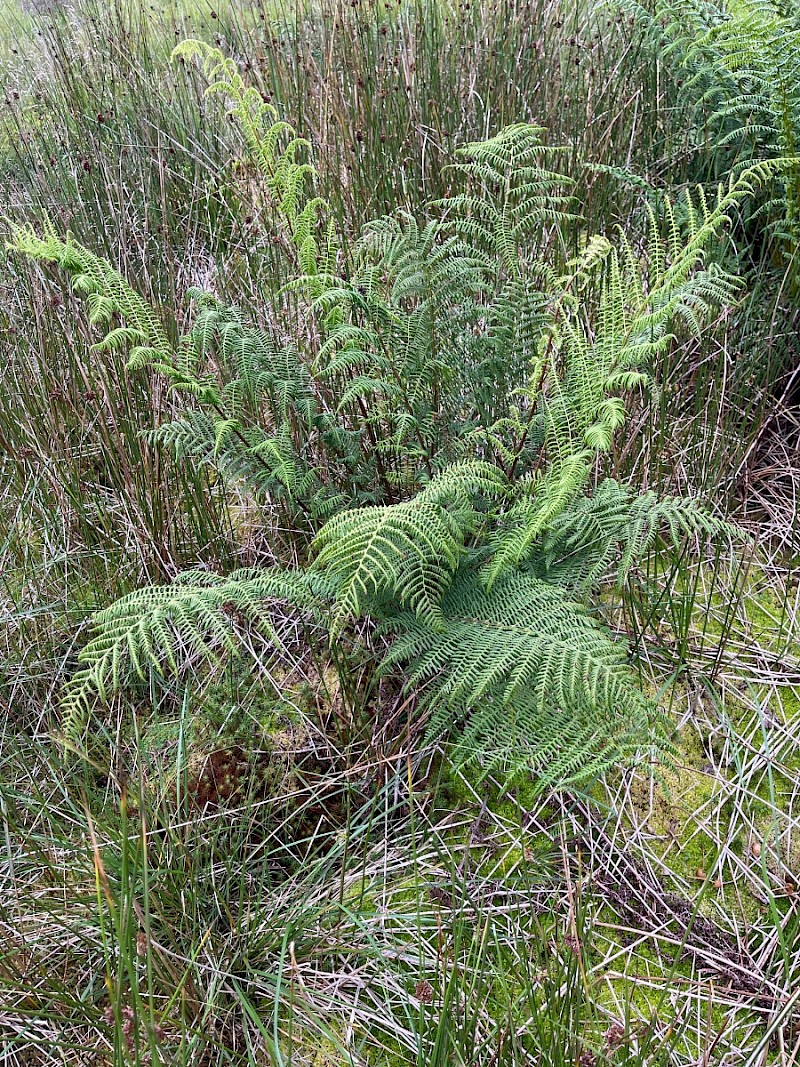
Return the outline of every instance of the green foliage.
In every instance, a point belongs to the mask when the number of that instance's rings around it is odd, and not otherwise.
[[[441,601],[443,624],[435,629],[408,615],[396,615],[386,628],[400,635],[389,656],[388,664],[408,664],[410,685],[425,685],[426,698],[434,708],[431,728],[434,735],[447,731],[454,721],[467,723],[455,749],[459,757],[468,761],[480,752],[487,772],[510,766],[531,766],[542,786],[586,783],[616,760],[632,757],[653,723],[653,710],[639,690],[623,645],[612,640],[607,630],[558,587],[529,574],[519,573],[500,579],[488,594],[472,572],[462,573]]]
[[[533,124],[519,123],[505,128],[494,137],[462,146],[456,153],[458,161],[454,166],[470,187],[469,191],[442,201],[441,205],[450,215],[450,226],[473,246],[483,251],[497,270],[503,270],[512,278],[519,278],[525,265],[524,250],[531,245],[541,250],[552,229],[557,233],[579,218],[569,209],[575,206],[567,191],[573,184],[566,176],[542,165],[563,155],[565,150],[545,146],[541,140],[546,130]]]
[[[158,324],[119,276],[72,243],[17,232],[12,247],[41,259],[55,259],[82,282],[90,264],[94,305],[120,314],[136,343],[134,364],[148,361],[185,400],[184,414],[154,432],[185,464],[214,466],[228,481],[236,480],[258,500],[280,570],[265,567],[220,578],[192,573],[170,587],[141,590],[100,613],[67,698],[68,728],[77,733],[94,698],[105,699],[129,679],[203,663],[212,666],[251,647],[244,630],[277,644],[276,601],[313,614],[337,644],[350,625],[367,616],[392,643],[381,670],[401,670],[430,710],[433,735],[461,726],[458,755],[494,766],[535,768],[546,785],[585,782],[647,741],[660,719],[639,689],[625,646],[588,613],[594,591],[611,576],[622,582],[665,530],[670,541],[728,530],[691,502],[641,496],[601,476],[593,493],[587,492],[626,421],[628,409],[652,383],[653,363],[680,331],[699,331],[710,310],[732,299],[738,283],[704,258],[736,208],[770,168],[751,169],[709,196],[701,190],[647,220],[646,256],[633,236],[585,237],[581,256],[567,259],[567,230],[579,226],[566,177],[545,165],[558,154],[543,145],[541,128],[519,124],[463,150],[456,166],[468,189],[434,206],[425,221],[405,215],[369,224],[346,256],[320,258],[313,166],[297,159],[310,151],[214,49],[188,42],[177,55],[202,55],[212,91],[225,93],[271,195],[276,231],[295,251],[293,280],[267,295],[261,327],[209,295],[196,292],[195,326],[174,346],[150,341]],[[113,344],[128,338],[115,327]]]
[[[652,491],[639,494],[611,479],[604,479],[591,496],[580,496],[552,522],[543,541],[542,552],[543,573],[549,580],[579,591],[590,589],[605,577],[611,568],[616,567],[616,584],[620,588],[629,577],[637,561],[650,552],[660,534],[665,533],[674,548],[679,550],[684,538],[699,535],[703,537],[742,537],[741,532],[729,524],[712,516],[694,501],[681,498],[660,498]]]
[[[692,114],[691,133],[697,153],[711,158],[715,173],[726,174],[765,160],[786,160],[777,176],[779,188],[770,190],[770,198],[759,206],[761,218],[772,224],[783,237],[796,239],[800,207],[800,87],[796,76],[800,59],[800,27],[795,9],[771,0],[658,0],[652,12],[637,3],[626,0],[621,6],[634,15],[681,87],[680,96]]]
[[[400,607],[410,606],[426,626],[438,631],[446,626],[440,602],[465,553],[465,538],[476,531],[481,516],[476,505],[481,495],[494,499],[505,495],[505,479],[497,467],[472,461],[449,466],[412,500],[394,505],[346,511],[327,522],[315,539],[315,566],[340,580],[337,596],[338,609],[331,624],[335,635],[347,619],[368,611],[375,598],[387,596]]]
[[[71,275],[73,289],[87,298],[90,323],[109,328],[102,340],[94,346],[97,351],[128,349],[130,365],[138,367],[150,362],[160,366],[170,358],[171,346],[163,325],[152,308],[106,260],[80,245],[69,237],[60,239],[51,224],[46,222],[41,238],[29,227],[12,228],[11,247],[39,261],[55,263]],[[115,315],[122,319],[122,325],[115,324]]]
[[[208,82],[207,95],[219,94],[231,102],[230,116],[236,121],[244,136],[251,160],[255,163],[269,193],[275,220],[284,227],[300,269],[306,276],[330,270],[334,253],[334,231],[332,219],[327,225],[323,220],[328,207],[321,197],[307,195],[307,186],[317,176],[313,166],[305,157],[310,156],[312,145],[304,138],[299,137],[291,125],[280,118],[274,106],[266,102],[254,87],[246,85],[235,63],[218,49],[200,40],[186,40],[173,49],[173,60],[200,59],[203,73]],[[324,248],[321,260],[320,231]]]
[[[64,703],[64,728],[67,738],[77,739],[86,724],[87,713],[95,699],[107,700],[112,693],[135,680],[146,681],[153,671],[178,674],[203,667],[214,669],[243,653],[247,637],[283,649],[282,633],[269,612],[269,605],[288,600],[296,608],[314,612],[331,591],[322,578],[312,575],[280,572],[263,568],[237,571],[223,577],[207,572],[186,572],[170,586],[146,587],[129,594],[98,613],[94,619],[94,636],[79,653],[80,668],[72,678]]]

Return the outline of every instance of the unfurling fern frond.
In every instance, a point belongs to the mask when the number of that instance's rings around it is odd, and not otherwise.
[[[194,671],[201,666],[213,668],[244,653],[243,633],[248,630],[279,649],[283,641],[270,606],[281,600],[313,612],[334,590],[321,576],[261,569],[235,571],[224,578],[207,572],[187,572],[169,586],[146,587],[135,591],[99,612],[93,619],[94,635],[78,656],[81,666],[70,682],[63,702],[65,735],[74,738],[81,733],[95,700],[104,701],[133,679],[145,680],[152,670],[177,674],[190,665]]]
[[[446,730],[455,718],[465,723],[456,751],[463,761],[479,757],[486,769],[534,767],[543,785],[582,782],[622,758],[629,759],[647,736],[654,711],[641,692],[626,659],[625,648],[560,589],[530,575],[515,575],[504,578],[488,593],[469,570],[456,579],[442,601],[443,626],[437,632],[410,614],[396,616],[384,627],[396,637],[384,667],[405,666],[410,685],[423,686],[424,700],[432,708],[431,731],[434,735]],[[586,745],[592,735],[595,748]]]
[[[50,224],[46,224],[41,238],[29,227],[14,227],[7,247],[39,261],[56,263],[70,274],[72,287],[87,298],[91,322],[102,327],[110,327],[101,341],[93,346],[97,351],[127,349],[129,366],[136,367],[151,364],[157,367],[170,367],[173,357],[173,349],[163,325],[153,309],[105,259],[96,255],[69,237],[59,238]],[[121,325],[111,326],[116,315],[123,321]]]

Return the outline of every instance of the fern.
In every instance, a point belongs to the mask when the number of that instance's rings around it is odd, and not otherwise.
[[[453,167],[468,179],[472,190],[444,200],[441,205],[450,216],[453,229],[490,257],[495,266],[508,272],[511,277],[518,277],[526,264],[526,244],[542,242],[548,229],[562,227],[578,218],[571,209],[574,203],[567,191],[572,183],[566,176],[543,165],[563,152],[560,148],[549,148],[542,143],[543,128],[525,122],[505,127],[494,137],[462,146],[457,152],[458,161]]]
[[[479,517],[473,497],[478,492],[492,498],[503,495],[505,487],[501,473],[489,465],[472,462],[451,467],[433,479],[427,488],[410,501],[392,506],[348,511],[332,519],[322,528],[314,543],[317,553],[315,566],[338,579],[338,609],[333,620],[333,634],[338,633],[347,617],[361,615],[375,598],[389,596],[400,606],[410,606],[427,625],[439,630],[444,625],[440,603],[465,551],[465,537],[475,530]]]
[[[385,628],[398,636],[383,669],[408,663],[408,685],[424,687],[425,701],[434,707],[430,730],[433,735],[446,731],[454,718],[466,721],[456,750],[462,760],[472,760],[477,752],[484,756],[486,770],[528,763],[538,772],[542,784],[576,784],[611,766],[615,761],[632,756],[653,713],[627,663],[625,649],[579,605],[554,586],[532,576],[514,575],[501,580],[488,595],[472,573],[466,572],[453,585],[442,601],[443,624],[437,633],[410,615],[396,615]],[[589,739],[594,737],[594,750],[587,761]]]
[[[275,624],[269,609],[277,600],[290,601],[293,606],[317,612],[326,594],[330,596],[333,588],[314,576],[261,569],[237,571],[223,578],[207,572],[187,572],[171,586],[141,588],[99,612],[93,620],[94,636],[80,652],[80,668],[70,681],[63,703],[65,736],[76,740],[85,727],[95,699],[104,701],[134,678],[144,682],[151,671],[179,673],[202,666],[212,669],[243,653],[243,633],[247,628],[280,650],[283,643],[279,626]]]
[[[55,263],[71,275],[72,289],[86,297],[91,324],[103,327],[110,327],[94,348],[98,351],[116,351],[127,348],[129,366],[136,368],[148,363],[167,367],[172,363],[173,350],[163,325],[151,307],[109,263],[69,237],[63,239],[57,236],[51,224],[46,222],[41,238],[29,227],[12,227],[8,248],[44,262]],[[116,315],[123,321],[120,325],[112,325]]]
[[[276,235],[291,254],[293,278],[270,298],[260,326],[208,294],[192,292],[196,313],[190,332],[171,346],[158,317],[114,270],[70,240],[15,231],[14,248],[68,269],[98,322],[120,319],[101,344],[130,346],[134,365],[149,364],[167,378],[183,410],[153,433],[187,467],[211,466],[258,503],[279,569],[254,569],[220,577],[192,572],[168,587],[142,589],[99,613],[64,703],[68,733],[79,733],[94,705],[130,683],[191,668],[213,669],[260,641],[280,651],[284,640],[275,609],[310,617],[341,655],[347,629],[366,616],[391,643],[382,670],[401,670],[429,709],[432,735],[454,731],[458,758],[536,770],[543,785],[584,783],[651,740],[664,748],[665,730],[628,663],[628,650],[589,613],[595,589],[611,579],[624,582],[643,555],[689,536],[727,537],[734,531],[691,502],[639,494],[606,478],[590,493],[599,466],[624,428],[629,406],[653,387],[657,363],[681,332],[702,330],[711,310],[736,298],[740,284],[707,258],[743,199],[778,172],[778,162],[760,162],[710,193],[700,190],[647,216],[643,241],[625,234],[583,238],[581,255],[567,258],[570,230],[579,225],[568,179],[555,168],[560,149],[543,146],[541,128],[520,123],[461,151],[454,169],[465,187],[419,220],[406,214],[373,222],[337,258],[324,204],[315,195],[310,146],[253,91],[219,50],[189,41],[175,55],[200,58],[212,92],[224,95],[265,184]],[[305,323],[285,314],[288,299]]]
[[[661,238],[654,215],[650,214],[648,263],[644,270],[627,237],[619,235],[619,246],[595,242],[561,283],[564,292],[541,344],[527,390],[531,405],[528,427],[520,440],[524,444],[532,430],[542,441],[530,472],[520,465],[521,449],[512,458],[511,467],[520,474],[513,500],[500,524],[491,535],[492,558],[485,566],[485,578],[489,587],[506,572],[532,559],[558,517],[572,506],[587,483],[598,455],[608,451],[626,419],[625,395],[650,386],[655,359],[673,342],[676,319],[696,332],[712,306],[730,303],[740,283],[715,267],[703,268],[704,251],[729,222],[729,213],[751,190],[763,172],[750,170],[720,189],[712,202],[702,190],[684,200],[688,229],[681,233],[672,204],[666,203],[667,237]],[[600,295],[595,313],[573,297],[592,278]]]
[[[800,90],[796,77],[800,58],[800,27],[793,12],[770,0],[658,0],[652,13],[634,0],[625,0],[619,5],[628,10],[643,29],[660,57],[672,67],[676,81],[682,85],[681,98],[691,117],[699,157],[712,159],[717,175],[771,160],[785,161],[773,175],[782,188],[759,206],[760,214],[784,237],[796,241],[800,207]]]
[[[548,579],[578,591],[585,591],[599,585],[612,569],[617,586],[623,586],[637,562],[653,549],[659,536],[664,535],[675,548],[679,548],[684,538],[693,535],[705,538],[724,538],[739,539],[744,535],[736,527],[711,515],[695,501],[675,497],[659,498],[652,490],[641,495],[611,479],[604,479],[591,496],[581,496],[551,524],[542,543],[540,570]]]
[[[311,150],[310,142],[298,135],[291,125],[280,118],[274,106],[266,102],[255,88],[246,85],[234,61],[224,56],[219,49],[197,40],[185,40],[173,50],[173,60],[199,59],[204,75],[208,81],[207,95],[222,95],[231,103],[230,113],[241,129],[252,161],[256,164],[269,192],[278,218],[285,221],[300,271],[307,277],[331,271],[335,254],[335,233],[332,219],[324,222],[327,206],[323,199],[308,191],[316,175],[313,163],[308,160]]]

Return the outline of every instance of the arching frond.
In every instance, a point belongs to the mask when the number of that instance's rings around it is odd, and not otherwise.
[[[171,366],[173,349],[163,325],[154,310],[107,261],[76,242],[69,236],[61,239],[48,222],[41,238],[30,227],[13,227],[8,247],[40,261],[55,263],[70,274],[73,288],[86,297],[92,323],[109,329],[94,347],[98,350],[127,350],[129,364],[134,367],[151,364],[159,368]],[[123,326],[112,327],[114,316],[122,318]]]
[[[410,614],[397,616],[385,625],[396,637],[385,666],[404,665],[411,685],[424,687],[425,701],[432,706],[431,732],[445,731],[455,716],[466,724],[456,746],[461,760],[480,758],[488,771],[499,767],[510,771],[525,765],[535,770],[543,784],[556,785],[585,781],[624,757],[629,759],[648,738],[653,713],[626,661],[625,648],[581,607],[555,586],[529,575],[508,576],[486,592],[473,573],[466,572],[454,582],[442,601],[443,626],[435,631]],[[587,744],[591,734],[596,738],[593,752]]]
[[[464,539],[475,527],[478,517],[475,498],[479,493],[495,498],[506,490],[500,471],[490,465],[473,462],[453,466],[432,479],[429,485],[412,500],[396,505],[358,509],[337,515],[324,526],[315,539],[315,568],[335,577],[338,583],[338,606],[333,625],[333,635],[338,632],[348,618],[362,614],[373,603],[389,597],[410,608],[430,626],[439,627],[442,623],[440,601],[465,551]]]
[[[695,535],[705,538],[741,538],[744,534],[729,523],[713,516],[696,501],[675,497],[660,498],[652,491],[640,495],[613,479],[604,479],[591,496],[581,496],[552,523],[542,544],[542,572],[549,580],[583,592],[600,582],[612,571],[619,586],[626,580],[633,566],[652,549],[659,535],[665,537],[672,546],[678,548],[685,537]]]
[[[65,734],[73,738],[82,731],[94,700],[104,701],[133,679],[145,680],[151,670],[176,674],[187,668],[214,667],[244,652],[243,631],[256,632],[261,639],[280,648],[282,638],[269,605],[281,600],[307,610],[319,610],[326,595],[330,596],[334,589],[319,576],[251,568],[222,577],[206,572],[189,572],[169,586],[146,587],[129,594],[98,613],[93,619],[94,635],[79,655],[80,667],[71,680],[63,702]]]

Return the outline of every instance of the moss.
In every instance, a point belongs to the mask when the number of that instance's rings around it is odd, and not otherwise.
[[[691,880],[701,877],[697,872],[708,870],[715,860],[716,846],[702,830],[698,817],[705,810],[717,804],[721,784],[705,768],[707,758],[692,729],[683,729],[677,764],[660,772],[660,781],[652,782],[646,777],[636,777],[632,785],[631,794],[634,807],[645,830],[661,842],[661,848],[656,847],[661,857],[675,873]]]
[[[528,772],[519,772],[502,785],[489,780],[481,780],[478,770],[468,766],[457,769],[443,761],[437,769],[438,779],[436,793],[437,808],[442,813],[458,812],[463,818],[460,828],[448,835],[448,844],[460,853],[468,845],[472,874],[487,878],[517,879],[543,881],[552,875],[556,858],[552,840],[544,834],[532,831],[527,816],[534,811],[540,819],[546,818],[549,810],[543,803],[538,785]]]
[[[611,957],[614,961],[601,982],[597,983],[597,1003],[615,1017],[623,1004],[631,1021],[659,1019],[661,1031],[667,1023],[676,1021],[676,993],[684,990],[688,996],[699,996],[702,1006],[696,1018],[702,1017],[705,1035],[685,1017],[683,1032],[679,1031],[676,1038],[686,1049],[694,1061],[717,1035],[724,1035],[728,1041],[742,1048],[752,1047],[758,1039],[760,1017],[745,1005],[732,1015],[730,1008],[720,1003],[715,983],[711,979],[699,985],[695,965],[689,956],[676,958],[674,946],[668,945],[661,949],[657,941],[647,937],[633,947],[623,941],[622,932],[613,929],[613,916],[600,911],[597,918],[603,922],[603,938],[597,943],[598,954],[605,958]],[[722,1041],[712,1062],[725,1062],[725,1045]],[[624,967],[617,966],[620,959],[624,960]]]
[[[358,1061],[342,1053],[344,1042],[340,1040],[334,1029],[329,1027],[329,1032],[334,1034],[335,1040],[323,1036],[316,1032],[298,1031],[296,1021],[291,1027],[293,1038],[291,1045],[288,1039],[280,1042],[282,1056],[295,1067],[348,1067]],[[288,1021],[284,1020],[282,1029],[289,1030]],[[271,1058],[265,1061],[265,1067],[273,1062]]]
[[[323,1039],[313,1057],[310,1061],[310,1067],[341,1067],[342,1063],[342,1054],[332,1042]]]

